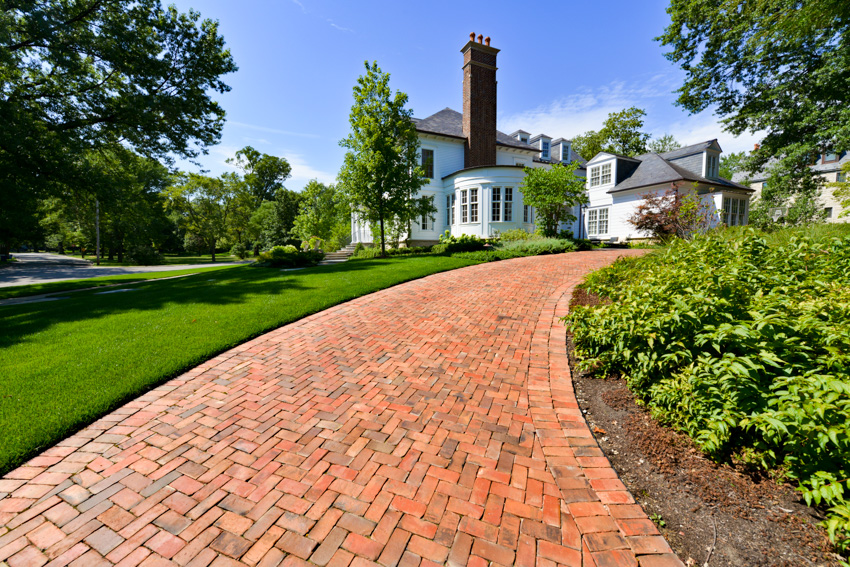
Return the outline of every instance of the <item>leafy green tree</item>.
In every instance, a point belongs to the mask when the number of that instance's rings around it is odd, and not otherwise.
[[[644,124],[643,117],[647,114],[644,110],[634,107],[630,107],[621,111],[610,113],[599,131],[588,131],[572,139],[573,148],[588,161],[601,151],[628,156],[636,156],[647,152],[647,144],[650,134],[640,131]]]
[[[351,212],[349,204],[344,194],[333,185],[325,185],[315,180],[310,180],[302,192],[303,200],[301,204],[299,213],[294,222],[294,231],[303,241],[316,236],[328,242],[329,246],[337,248],[344,244],[340,240],[350,233],[351,219]]]
[[[277,191],[283,187],[283,182],[291,176],[291,166],[285,158],[262,153],[250,146],[246,147],[236,152],[235,158],[226,159],[227,163],[234,165],[242,170],[245,182],[250,189],[250,193],[255,199],[258,205],[264,201],[270,201],[274,199]]]
[[[283,188],[277,191],[274,201],[265,201],[252,216],[249,227],[256,242],[260,242],[261,246],[268,249],[274,246],[293,245],[301,244],[293,229],[295,220],[299,213],[300,206],[304,198],[301,193]]]
[[[601,133],[597,131],[589,131],[582,134],[574,136],[572,140],[572,149],[585,159],[589,160],[602,151],[604,151],[605,141]]]
[[[735,173],[746,171],[746,165],[748,157],[746,152],[742,151],[740,152],[725,154],[720,157],[719,170],[720,177],[721,177],[730,181]]]
[[[237,69],[214,21],[200,19],[198,12],[179,13],[175,7],[163,8],[159,0],[46,0],[6,3],[0,22],[0,163],[0,248],[36,226],[34,201],[63,193],[65,187],[80,190],[89,186],[85,153],[119,143],[145,155],[194,157],[219,139],[225,112],[211,97],[230,89],[219,77]]]
[[[232,211],[238,189],[235,184],[239,177],[234,174],[226,175],[216,178],[191,173],[178,175],[171,186],[166,189],[165,194],[169,208],[179,214],[180,221],[189,236],[195,238],[211,253],[213,262],[215,262],[216,247],[220,241],[226,238],[228,230],[228,218]]]
[[[538,222],[542,221],[544,234],[548,236],[555,236],[558,232],[558,226],[561,221],[573,222],[577,217],[570,212],[574,206],[586,203],[585,179],[574,174],[579,165],[577,161],[566,165],[556,164],[549,169],[543,168],[524,168],[525,177],[520,187],[524,204],[535,208]]]
[[[726,129],[734,134],[762,131],[766,134],[747,165],[750,172],[759,171],[773,158],[779,163],[770,167],[769,186],[776,188],[773,197],[780,204],[790,204],[801,211],[800,218],[815,218],[816,176],[809,167],[818,154],[850,147],[850,108],[847,85],[850,80],[850,3],[839,0],[729,0],[721,2],[707,2],[700,0],[672,0],[667,10],[672,20],[658,40],[672,49],[665,56],[685,70],[685,82],[679,90],[678,104],[694,114],[710,108],[722,118]]]
[[[647,146],[648,151],[654,153],[663,153],[672,151],[682,147],[680,143],[670,134],[665,134],[658,138],[649,140]]]
[[[605,140],[607,151],[618,154],[629,156],[634,156],[646,153],[647,149],[647,142],[650,138],[650,134],[640,131],[644,124],[645,111],[634,106],[621,111],[609,114],[600,132]]]
[[[389,86],[390,75],[381,71],[376,62],[366,64],[366,75],[360,77],[353,90],[354,100],[349,119],[351,131],[348,137],[340,142],[341,146],[348,149],[339,176],[339,184],[346,193],[349,201],[358,205],[360,218],[380,227],[381,253],[386,255],[386,224],[393,220],[408,225],[414,218],[434,214],[436,210],[431,197],[416,197],[418,190],[425,182],[424,173],[419,164],[419,140],[412,119],[412,111],[405,108],[408,100],[407,95],[399,91],[393,95]]]

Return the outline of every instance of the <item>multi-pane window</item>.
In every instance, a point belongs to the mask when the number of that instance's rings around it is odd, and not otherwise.
[[[423,215],[421,219],[421,221],[420,225],[422,230],[429,230],[429,224],[430,220],[428,216],[427,215]]]
[[[588,210],[587,232],[589,236],[604,235],[608,233],[608,208]]]
[[[506,222],[512,222],[512,188],[507,186],[504,190],[504,209],[503,220]]]
[[[747,199],[741,199],[726,197],[723,198],[723,208],[724,220],[727,226],[738,226],[744,224],[746,216],[748,201]]]
[[[453,193],[451,196],[451,224],[455,224],[456,214],[455,210],[456,208],[456,197]]]
[[[565,143],[561,143],[561,160],[564,161],[568,162],[570,158],[569,155],[570,151],[569,150],[569,145]]]
[[[429,149],[422,149],[422,161],[421,165],[426,178],[431,179],[434,177],[434,151]]]
[[[547,140],[542,140],[541,143],[541,149],[542,159],[549,159],[550,151],[550,142]]]
[[[593,187],[600,185],[600,167],[591,167],[590,170],[590,186]]]
[[[455,195],[446,195],[446,225],[450,225],[454,224],[454,211]]]
[[[846,174],[842,172],[838,172],[836,176],[836,181],[839,182],[846,182]]]
[[[533,207],[524,204],[523,209],[523,223],[534,223],[534,216]]]
[[[827,207],[824,209],[825,215],[825,217],[828,219],[832,218],[833,208],[831,207]]]
[[[460,192],[461,196],[461,223],[469,223],[468,214],[468,194],[467,190],[463,190]]]
[[[719,163],[718,156],[714,155],[707,155],[706,160],[706,177],[719,177]]]
[[[479,222],[478,215],[478,189],[470,189],[470,222],[475,223]]]
[[[501,221],[501,204],[502,206],[501,197],[501,188],[497,187],[493,187],[492,190],[491,222],[497,222]]]
[[[601,179],[600,184],[603,185],[607,184],[611,182],[611,163],[605,164],[601,166]]]
[[[837,152],[830,152],[823,155],[823,163],[826,163],[838,161],[839,157]]]

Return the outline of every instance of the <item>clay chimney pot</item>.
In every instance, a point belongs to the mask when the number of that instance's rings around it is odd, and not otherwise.
[[[475,41],[475,32],[471,32],[473,33],[470,33],[470,41]]]
[[[484,42],[486,46],[490,46],[490,43],[491,39],[489,36],[484,39]]]
[[[481,44],[483,39],[483,35],[481,34],[479,34],[478,37],[478,43]]]

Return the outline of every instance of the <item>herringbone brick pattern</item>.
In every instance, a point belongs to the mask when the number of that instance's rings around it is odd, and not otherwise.
[[[338,566],[405,565],[669,566],[681,564],[619,480],[594,441],[575,402],[564,349],[565,329],[557,318],[566,312],[570,291],[586,272],[610,262],[621,253],[604,251],[519,259],[457,270],[401,285],[327,310],[232,349],[112,413],[2,478],[0,489],[0,567],[121,565],[200,567],[302,565]]]

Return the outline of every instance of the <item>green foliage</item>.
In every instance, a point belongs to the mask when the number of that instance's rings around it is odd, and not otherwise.
[[[838,179],[844,179],[828,184],[833,189],[834,195],[844,210],[840,213],[840,217],[845,217],[850,216],[850,160],[842,165],[841,172]]]
[[[654,153],[666,153],[681,148],[681,144],[674,138],[672,134],[665,134],[658,138],[649,140],[647,144],[647,151]]]
[[[723,2],[706,2],[702,0],[671,0],[668,11],[671,21],[659,40],[672,50],[665,55],[686,73],[684,85],[679,89],[678,103],[693,114],[711,108],[722,120],[730,133],[765,132],[765,136],[749,161],[748,170],[755,173],[773,159],[777,160],[768,182],[774,192],[775,205],[796,202],[798,193],[811,203],[815,175],[809,168],[815,156],[829,151],[850,148],[850,108],[847,91],[848,70],[850,66],[850,3],[839,0],[730,0]],[[809,214],[801,210],[799,217],[805,219]]]
[[[275,198],[276,193],[283,188],[283,182],[291,176],[291,166],[285,158],[262,153],[250,146],[237,151],[234,158],[228,158],[226,162],[239,168],[243,172],[244,180],[248,187],[253,201],[253,208],[257,208],[262,201],[270,201]]]
[[[237,69],[214,20],[201,20],[198,12],[179,13],[175,7],[164,8],[159,0],[123,0],[88,2],[49,0],[38,2],[5,3],[0,25],[0,90],[3,102],[0,106],[0,209],[0,246],[34,234],[36,201],[51,196],[68,197],[68,193],[91,192],[92,178],[85,155],[122,144],[144,155],[168,158],[172,155],[194,158],[207,146],[218,142],[226,113],[211,97],[230,89],[219,77]]]
[[[516,240],[499,244],[499,246],[491,250],[467,251],[451,253],[452,257],[462,258],[484,262],[488,262],[521,257],[561,253],[573,251],[577,248],[571,241],[560,239],[549,238],[545,239]]]
[[[263,267],[286,268],[293,268],[311,266],[316,264],[324,258],[324,253],[317,250],[300,250],[291,244],[284,246],[275,246],[267,251],[261,252],[257,262],[252,265]]]
[[[747,164],[748,156],[746,152],[742,151],[720,155],[719,171],[720,177],[729,180],[731,180],[734,174],[739,172],[743,172],[747,170]],[[742,183],[746,185],[748,183]]]
[[[690,241],[676,241],[643,258],[622,260],[588,278],[584,285],[590,291],[613,300],[610,305],[576,308],[567,318],[582,366],[603,375],[620,374],[661,420],[689,434],[711,456],[720,459],[737,455],[796,482],[807,501],[831,507],[826,525],[839,548],[847,547],[850,530],[846,493],[850,467],[850,287],[850,237],[817,239],[796,235],[782,239],[744,229],[700,236]]]
[[[573,239],[573,243],[575,244],[577,251],[588,251],[593,249],[593,245],[591,241],[587,239]]]
[[[294,222],[293,232],[305,241],[312,236],[316,236],[328,241],[327,250],[336,250],[346,245],[350,239],[351,221],[351,210],[347,199],[342,191],[332,184],[327,186],[315,180],[310,180],[301,193],[302,197],[299,213]]]
[[[575,175],[575,171],[579,166],[578,162],[573,162],[567,165],[555,164],[549,169],[524,167],[525,176],[520,187],[525,205],[530,205],[536,209],[536,222],[543,227],[544,236],[552,237],[557,234],[559,223],[563,221],[573,222],[577,219],[571,212],[573,207],[587,202],[585,187],[585,178]]]
[[[634,107],[630,107],[621,111],[609,113],[600,131],[589,131],[572,139],[572,148],[588,161],[601,151],[630,156],[636,156],[647,152],[647,143],[651,135],[640,130],[644,124],[645,110]],[[670,135],[669,139],[663,138],[666,143],[675,142]]]
[[[236,243],[231,247],[230,251],[230,255],[239,258],[240,260],[244,259],[248,255],[248,251],[244,243]]]
[[[354,102],[350,115],[351,134],[339,144],[348,149],[338,178],[340,185],[346,193],[349,201],[356,204],[358,216],[380,230],[381,251],[385,254],[388,224],[397,226],[396,232],[405,228],[416,218],[433,215],[436,211],[432,197],[416,197],[417,192],[426,180],[419,162],[419,139],[412,118],[412,111],[405,108],[408,96],[400,91],[393,95],[389,86],[389,74],[383,73],[376,63],[365,62],[366,75],[358,78],[358,83],[354,88]]]
[[[140,245],[135,245],[127,250],[127,256],[129,261],[134,264],[141,265],[160,265],[164,263],[164,258],[157,250],[150,246]]]
[[[534,233],[530,233],[523,229],[518,228],[516,229],[511,229],[500,233],[499,238],[502,242],[506,242],[530,240],[534,240],[542,238],[542,236]]]
[[[190,173],[175,176],[174,183],[164,192],[169,209],[174,212],[180,225],[186,230],[187,238],[194,238],[193,246],[203,247],[211,253],[214,261],[217,243],[227,236],[229,215],[234,211],[241,187],[241,179],[234,173],[225,174],[218,178],[212,178],[198,174]]]
[[[710,229],[713,215],[712,211],[708,204],[702,201],[696,190],[680,191],[671,187],[661,193],[656,191],[641,195],[642,199],[627,222],[643,233],[663,242],[668,241],[673,238],[682,238],[689,239],[698,234],[704,233]]]
[[[432,252],[440,254],[451,254],[457,252],[461,252],[483,250],[486,244],[485,240],[476,236],[463,234],[457,237],[451,235],[449,230],[446,230],[444,234],[440,235],[438,244],[432,247]]]
[[[379,248],[371,247],[366,247],[362,246],[362,243],[358,243],[358,245],[353,253],[350,257],[350,259],[369,259],[381,257],[381,251]],[[388,253],[392,251],[392,248],[387,250]]]

